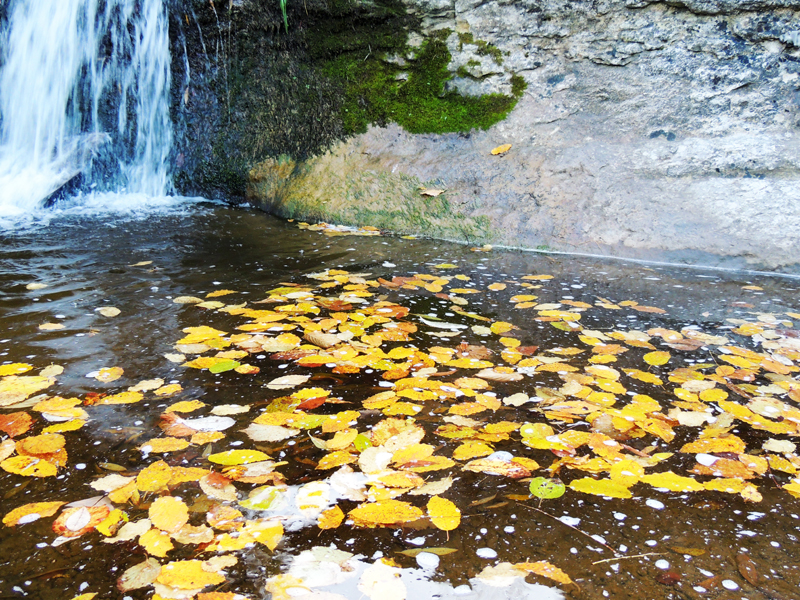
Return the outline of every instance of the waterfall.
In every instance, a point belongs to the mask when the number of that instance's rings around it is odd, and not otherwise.
[[[0,84],[0,216],[26,213],[41,207],[54,192],[82,173],[85,186],[161,196],[171,191],[167,161],[172,139],[172,129],[169,114],[170,60],[166,0],[10,0],[2,38]],[[91,168],[92,159],[100,155],[106,158]]]

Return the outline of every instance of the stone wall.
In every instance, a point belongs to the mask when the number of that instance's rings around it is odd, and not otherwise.
[[[354,136],[332,135],[327,146],[286,166],[274,151],[251,175],[249,198],[275,214],[383,226],[471,241],[703,264],[800,271],[800,0],[673,0],[667,3],[636,0],[403,0],[413,21],[405,26],[410,49],[437,35],[444,38],[451,55],[447,88],[465,95],[511,92],[513,76],[522,77],[528,85],[509,117],[486,130],[445,134],[411,134],[390,122]],[[419,194],[419,186],[445,189],[432,221],[423,218],[432,202]],[[497,157],[489,151],[508,142],[513,147]],[[370,6],[353,0],[349,10]],[[281,169],[282,179],[269,174]]]

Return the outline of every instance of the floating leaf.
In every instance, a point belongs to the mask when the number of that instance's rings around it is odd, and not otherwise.
[[[383,500],[378,502],[362,504],[348,513],[356,526],[370,527],[400,525],[400,524],[416,520],[423,516],[423,512],[418,508],[408,503],[395,500]]]
[[[148,516],[153,526],[169,533],[174,533],[181,529],[189,520],[188,507],[181,499],[170,496],[163,496],[156,499],[150,506]]]
[[[26,524],[38,520],[39,518],[48,517],[54,515],[65,502],[59,501],[54,501],[50,502],[42,502],[27,504],[11,511],[4,516],[2,521],[5,526],[14,526],[20,524]]]
[[[648,365],[655,366],[660,366],[666,364],[670,359],[670,355],[668,352],[660,351],[653,351],[655,352],[650,352],[644,355],[643,359]]]
[[[209,585],[217,585],[225,582],[225,578],[221,574],[214,572],[210,572],[204,569],[204,563],[199,560],[185,560],[172,562],[163,566],[155,581],[160,584],[174,588],[185,590],[197,590]]]
[[[135,565],[127,569],[117,581],[117,587],[121,592],[125,592],[149,586],[155,581],[161,570],[161,565],[155,558],[149,557],[143,562]]]
[[[514,569],[533,573],[550,579],[565,586],[574,583],[571,579],[565,572],[546,561],[538,561],[533,563],[519,563],[514,565]]]
[[[102,315],[106,317],[112,318],[118,316],[121,312],[120,310],[114,307],[102,307],[94,310]]]
[[[451,501],[437,496],[432,496],[427,504],[427,511],[432,523],[439,529],[446,531],[450,531],[456,529],[460,523],[461,519],[461,511]]]
[[[561,497],[565,492],[565,485],[559,480],[550,479],[542,477],[537,477],[532,479],[529,485],[530,493],[536,497],[542,499],[553,499]]]
[[[629,498],[633,496],[627,486],[617,481],[606,479],[583,478],[571,482],[569,486],[573,490],[585,493],[616,498]]]
[[[224,452],[213,454],[208,457],[208,460],[216,464],[227,465],[240,465],[267,460],[269,456],[262,452],[254,450],[229,450]]]
[[[318,518],[318,527],[321,529],[335,529],[344,521],[344,513],[339,506],[335,506],[332,508],[321,512]]]

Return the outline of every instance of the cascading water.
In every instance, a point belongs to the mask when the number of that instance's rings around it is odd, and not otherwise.
[[[0,216],[27,213],[43,205],[55,191],[81,173],[91,180],[83,182],[94,187],[158,196],[171,191],[167,160],[173,136],[169,114],[170,60],[167,16],[164,0],[11,0],[3,39],[0,81]],[[104,169],[90,171],[91,158],[98,153],[114,158],[102,161]]]

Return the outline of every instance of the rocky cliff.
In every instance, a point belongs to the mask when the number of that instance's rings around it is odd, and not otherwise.
[[[273,147],[250,156],[249,198],[279,215],[372,225],[477,242],[696,263],[800,271],[800,137],[800,0],[549,1],[519,0],[404,0],[402,7],[355,2],[333,5],[315,4],[310,15],[324,23],[326,12],[335,9],[340,23],[395,28],[394,44],[366,39],[368,57],[391,69],[386,104],[360,89],[352,106],[365,114],[353,123],[340,116],[347,106],[348,82],[336,79],[327,64],[344,48],[331,42],[328,56],[315,51],[314,37],[293,38],[306,83],[329,101],[308,103],[318,113],[294,115],[296,120],[316,122],[326,134],[303,150]],[[446,128],[444,118],[457,119],[450,106],[472,100],[494,108],[488,120]],[[419,58],[435,44],[447,59],[443,77],[423,79]],[[414,81],[436,88],[432,97],[443,105],[398,99]],[[435,199],[420,195],[419,187],[447,190]],[[419,123],[411,117],[432,111],[445,116]],[[492,156],[490,151],[501,144],[513,145],[507,153]],[[373,77],[365,65],[362,80]]]

